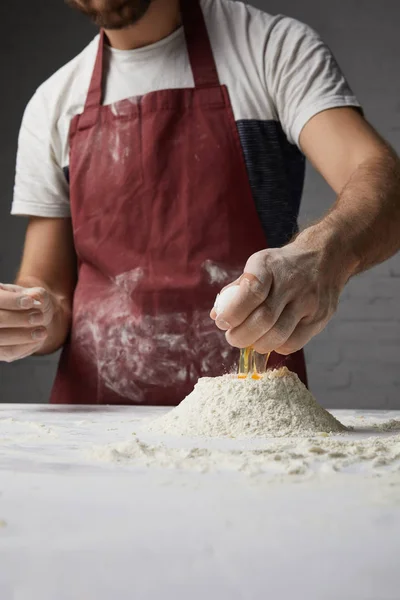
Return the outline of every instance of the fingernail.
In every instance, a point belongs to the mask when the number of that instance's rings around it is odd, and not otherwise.
[[[33,303],[34,306],[41,306],[42,304],[40,301],[36,300],[34,300]]]
[[[33,325],[41,325],[43,321],[43,317],[42,313],[31,313],[29,317],[29,323]]]
[[[32,332],[32,339],[37,340],[41,340],[46,338],[47,337],[47,333],[46,329],[42,328],[41,329],[37,329]]]
[[[231,329],[231,325],[222,319],[218,319],[216,322],[217,325],[220,329],[227,330]]]
[[[19,299],[19,304],[21,308],[25,309],[30,308],[34,305],[33,298],[26,296]]]

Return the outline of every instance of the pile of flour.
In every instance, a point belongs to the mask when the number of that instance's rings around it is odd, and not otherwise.
[[[305,437],[318,433],[338,433],[346,431],[345,427],[323,408],[318,403],[296,375],[285,368],[267,372],[261,380],[243,379],[230,375],[214,378],[206,378],[200,379],[194,390],[181,404],[166,415],[153,421],[149,426],[149,431],[174,436],[233,438],[286,437]]]

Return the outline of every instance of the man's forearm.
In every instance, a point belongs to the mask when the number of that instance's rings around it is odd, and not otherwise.
[[[48,335],[41,348],[36,354],[41,355],[51,354],[61,348],[64,344],[70,331],[72,315],[72,301],[63,295],[55,293],[42,281],[34,277],[17,277],[16,281],[16,285],[28,288],[44,288],[49,294],[50,300],[53,304],[53,317],[49,325],[46,326]]]
[[[400,161],[393,151],[388,148],[378,155],[364,161],[355,171],[327,215],[318,223],[301,232],[294,243],[316,249],[320,247],[326,249],[328,261],[341,265],[348,278],[386,260],[400,250]]]

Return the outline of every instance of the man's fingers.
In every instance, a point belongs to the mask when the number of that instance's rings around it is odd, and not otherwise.
[[[291,336],[299,322],[302,315],[298,315],[291,305],[287,305],[284,309],[272,327],[261,337],[255,341],[252,345],[254,349],[261,354],[265,354],[273,351],[277,351],[277,348],[281,347]]]
[[[0,330],[11,328],[31,328],[44,325],[44,314],[35,308],[31,310],[19,310],[21,311],[4,310],[0,309]]]
[[[34,309],[41,311],[43,318],[42,324],[47,327],[51,322],[54,316],[54,311],[55,307],[54,305],[53,298],[47,290],[43,288],[30,288],[29,293],[34,299]]]
[[[12,284],[4,284],[0,283],[0,290],[3,290],[17,293],[24,290],[26,288]]]
[[[272,299],[267,299],[264,303],[255,310],[242,324],[235,328],[228,331],[226,335],[227,340],[233,347],[243,348],[253,346],[261,338],[274,327],[286,305],[282,302],[273,304]]]
[[[45,312],[51,304],[50,294],[43,288],[38,287],[26,288],[10,284],[0,284],[0,309],[7,310],[28,310],[33,308]]]
[[[45,340],[47,336],[47,330],[43,327],[36,327],[38,328],[26,329],[0,329],[0,351],[2,347],[13,346],[17,346],[25,344],[30,344],[41,341]]]
[[[239,289],[236,295],[222,313],[217,316],[216,323],[219,328],[226,331],[234,328],[244,323],[249,316],[266,300],[270,291],[272,284],[272,274],[262,283],[258,280],[256,276],[252,274],[244,273],[240,280]]]
[[[49,294],[46,289],[39,287],[34,288],[30,288],[26,291],[29,297],[33,298],[34,302],[34,306],[43,312],[45,312],[50,309],[51,303],[51,299]]]
[[[292,334],[281,347],[277,348],[276,351],[279,354],[286,356],[294,353],[304,348],[311,339],[320,332],[321,329],[315,325],[305,325],[300,322]]]
[[[28,289],[17,286],[5,284],[0,284],[0,309],[14,311],[28,310],[35,308],[40,308],[40,300],[31,295]]]

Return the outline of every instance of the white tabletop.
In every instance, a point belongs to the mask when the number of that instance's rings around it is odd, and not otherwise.
[[[400,548],[400,460],[379,477],[365,469],[301,478],[252,477],[230,471],[200,473],[193,470],[150,468],[136,462],[120,464],[107,463],[89,458],[93,447],[130,439],[143,420],[162,413],[163,409],[0,405],[0,600],[101,600],[105,599],[170,600],[258,600],[262,598],[281,600],[398,600],[400,596],[399,564]],[[336,411],[335,415],[344,422],[381,422],[400,417],[400,412],[371,413]]]

